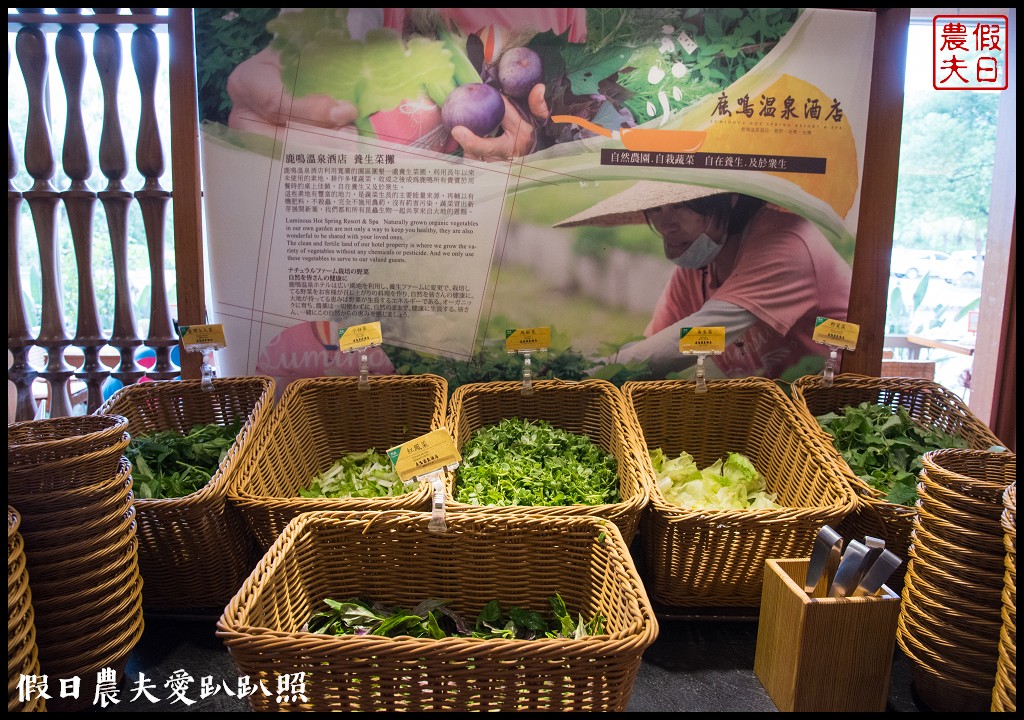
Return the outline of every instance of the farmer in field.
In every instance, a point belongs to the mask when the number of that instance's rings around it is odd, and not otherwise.
[[[687,369],[696,359],[679,351],[681,327],[726,327],[726,348],[723,354],[709,359],[725,377],[765,376],[770,378],[793,377],[820,371],[830,349],[811,340],[817,316],[846,320],[852,270],[813,222],[758,198],[716,188],[665,182],[639,181],[633,186],[560,223],[556,227],[588,225],[609,226],[646,223],[662,238],[665,255],[676,267],[655,308],[643,340],[624,347],[606,362],[646,361],[656,378]]]

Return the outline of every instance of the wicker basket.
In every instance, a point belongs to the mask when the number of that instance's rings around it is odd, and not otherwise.
[[[423,483],[405,494],[390,497],[340,499],[299,497],[299,490],[308,486],[313,477],[347,454],[375,449],[381,452],[443,426],[447,402],[447,380],[434,374],[403,376],[371,376],[362,390],[357,377],[323,377],[296,380],[289,384],[258,441],[258,450],[250,456],[247,468],[237,475],[228,492],[229,504],[238,509],[263,550],[267,550],[292,519],[301,512],[330,510],[343,511],[386,509],[428,510],[430,499],[429,484]]]
[[[620,502],[602,505],[540,506],[481,506],[454,501],[454,496],[458,475],[449,476],[446,485],[446,502],[452,510],[463,512],[485,512],[498,515],[526,513],[555,517],[582,515],[595,515],[615,522],[627,544],[631,544],[638,531],[641,516],[648,503],[653,478],[639,435],[639,430],[621,391],[609,382],[601,380],[574,382],[555,380],[533,381],[532,395],[523,395],[521,381],[473,383],[460,386],[453,394],[448,408],[448,426],[457,447],[461,450],[476,430],[496,424],[507,418],[545,421],[558,429],[585,436],[617,460]]]
[[[46,703],[49,711],[76,711],[88,706],[93,694],[97,669],[109,666],[120,679],[129,655],[141,636],[143,625],[141,577],[139,573],[136,530],[131,487],[131,463],[119,454],[116,472],[102,473],[97,469],[87,478],[78,467],[74,489],[66,491],[44,489],[60,482],[45,469],[45,478],[32,478],[25,469],[9,487],[9,496],[19,509],[27,571],[31,578],[31,597],[40,674],[49,676],[52,688],[59,678],[80,677],[82,685],[78,698],[65,698],[52,694]],[[59,463],[55,461],[21,468],[49,468]],[[74,455],[62,461],[74,467]],[[96,454],[83,447],[85,455]]]
[[[9,668],[8,685],[8,712],[42,712],[46,710],[45,698],[40,695],[32,694],[23,700],[19,697],[19,683],[21,676],[40,676],[40,669],[31,592],[29,585],[24,543],[19,531],[21,517],[13,507],[8,506],[8,604],[9,608],[8,663]]]
[[[781,509],[722,511],[683,508],[667,501],[655,482],[643,530],[643,545],[654,598],[665,605],[683,607],[758,607],[761,603],[763,574],[766,559],[809,557],[818,530],[824,525],[835,525],[856,507],[858,501],[822,440],[772,381],[760,378],[708,381],[706,393],[697,394],[695,382],[678,380],[628,382],[622,387],[641,427],[647,452],[660,448],[671,458],[686,450],[702,469],[731,452],[743,453],[764,476],[768,492],[776,493]]]
[[[884,377],[880,378],[850,374],[839,374],[827,386],[822,376],[804,376],[792,383],[792,399],[800,411],[806,414],[813,427],[824,434],[830,447],[834,448],[831,438],[820,426],[815,417],[866,402],[896,408],[905,407],[911,418],[927,426],[964,439],[971,449],[987,449],[1002,442],[978,419],[961,399],[941,385],[926,379]],[[886,502],[884,495],[857,478],[839,452],[835,451],[837,462],[862,500],[858,509],[845,520],[838,529],[847,539],[862,539],[865,535],[880,538],[886,542],[886,547],[905,561],[908,555],[914,517],[917,513],[914,507]],[[904,561],[889,582],[889,586],[899,591],[907,565]]]
[[[95,487],[97,477],[106,482],[117,469],[122,456],[129,443],[128,422],[124,417],[109,415],[105,417],[85,416],[73,416],[15,423],[8,426],[8,481],[23,497],[30,493],[44,503],[50,493],[86,492]],[[29,508],[18,507],[24,515]]]
[[[1015,477],[1015,453],[980,450],[946,449],[925,453],[918,488],[918,513],[914,523],[896,640],[916,667],[911,669],[917,691],[930,708],[937,711],[981,712],[991,708],[999,651],[1004,570],[1000,560],[1005,556],[1003,531],[997,520],[1003,512],[1004,493]]]
[[[283,673],[304,672],[307,697],[280,704],[259,692],[249,697],[254,710],[365,711],[625,711],[643,653],[657,638],[657,622],[625,543],[614,524],[597,517],[542,516],[477,513],[452,513],[445,533],[429,533],[427,513],[397,510],[369,512],[319,512],[300,515],[287,527],[222,615],[217,628],[241,673],[272,686]],[[355,597],[411,608],[426,598],[444,598],[465,618],[474,618],[490,600],[544,612],[555,593],[560,594],[573,615],[606,617],[606,634],[575,639],[500,640],[456,637],[435,639],[318,635],[302,629],[326,598],[345,599]]]
[[[1004,586],[1002,594],[1001,625],[995,686],[993,690],[991,710],[995,712],[1016,712],[1016,519],[1015,480],[1006,490],[1003,496],[1004,509],[1001,516],[1001,524],[1004,531],[1005,565]]]
[[[226,497],[231,475],[247,451],[250,439],[267,417],[273,401],[275,384],[270,377],[215,378],[212,391],[204,388],[200,380],[171,381],[136,384],[120,389],[96,411],[98,415],[120,415],[127,418],[129,434],[141,435],[170,430],[184,434],[197,424],[214,424],[225,426],[241,421],[242,426],[231,449],[207,485],[182,498],[135,498],[138,516],[139,562],[145,584],[144,607],[153,611],[188,611],[220,608],[235,593],[259,557],[242,520],[227,507]]]

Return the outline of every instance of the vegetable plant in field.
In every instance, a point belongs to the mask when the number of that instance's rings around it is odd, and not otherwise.
[[[606,618],[597,614],[587,622],[578,613],[575,621],[557,592],[549,601],[550,611],[547,616],[538,611],[512,606],[505,610],[497,599],[492,600],[483,608],[472,625],[450,606],[450,601],[431,598],[423,601],[411,610],[356,598],[341,602],[328,598],[324,600],[329,609],[315,612],[305,627],[310,632],[329,635],[371,635],[389,637],[405,636],[423,638],[469,637],[487,639],[514,639],[563,638],[574,639],[603,634]]]
[[[462,449],[462,461],[455,486],[454,498],[457,502],[476,505],[513,506],[556,506],[613,504],[620,500],[616,459],[586,437],[557,428],[545,421],[507,418],[494,425],[478,429]]]
[[[228,426],[196,424],[185,435],[171,429],[133,436],[125,454],[132,464],[133,487],[137,497],[146,499],[184,497],[198,491],[210,481],[231,448],[241,427],[241,422]]]
[[[778,495],[767,492],[764,478],[744,454],[732,453],[701,470],[691,455],[683,450],[677,458],[669,458],[661,448],[656,448],[650,455],[658,486],[667,501],[688,508],[723,510],[772,509],[781,507],[775,501]]]
[[[868,485],[885,494],[887,502],[913,506],[917,499],[918,476],[923,468],[921,458],[926,452],[946,448],[966,448],[968,443],[964,439],[924,425],[913,419],[906,408],[901,406],[894,408],[865,402],[855,406],[847,406],[836,412],[827,413],[817,416],[817,422],[833,437],[833,442],[856,476]]]

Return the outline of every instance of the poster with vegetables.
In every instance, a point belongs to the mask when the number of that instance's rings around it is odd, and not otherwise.
[[[725,325],[729,348],[708,362],[708,376],[797,376],[820,370],[828,351],[809,342],[814,316],[845,317],[859,206],[874,34],[873,12],[791,8],[196,8],[195,17],[206,217],[213,315],[233,342],[218,358],[224,374],[273,374],[282,386],[295,377],[359,373],[359,358],[337,350],[337,328],[380,321],[384,342],[369,353],[370,373],[439,373],[455,388],[464,382],[519,378],[523,361],[505,352],[503,340],[509,328],[551,326],[552,346],[535,360],[534,374],[568,379],[692,377],[692,364],[679,359],[677,330],[669,345],[658,344],[659,324]],[[689,262],[670,255],[670,233],[650,220],[660,210],[710,196],[755,198],[746,226],[706,224],[705,259]],[[755,216],[776,235],[764,240],[753,232]]]

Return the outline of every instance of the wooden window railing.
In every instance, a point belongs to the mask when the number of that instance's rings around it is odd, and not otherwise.
[[[24,147],[15,147],[9,111],[8,260],[8,314],[9,380],[17,391],[16,420],[34,419],[37,415],[36,397],[42,380],[50,417],[92,411],[102,403],[104,385],[110,377],[127,386],[144,378],[159,380],[197,376],[197,364],[186,360],[184,369],[171,360],[177,342],[174,317],[184,323],[204,322],[194,53],[191,8],[176,8],[160,15],[155,9],[93,9],[94,15],[77,9],[61,9],[55,14],[28,8],[9,16],[9,36],[15,35],[13,54],[8,46],[9,83],[19,82],[13,72],[19,69],[27,95],[27,115],[17,135],[24,138]],[[123,65],[138,82],[139,120],[134,154],[129,152],[122,130],[122,100],[119,89]],[[83,113],[83,80],[87,72],[97,72],[102,92],[102,122],[98,138],[88,134]],[[39,277],[28,278],[39,287],[40,307],[37,324],[26,309],[22,256],[33,235],[38,252]],[[141,337],[131,298],[130,273],[148,269],[149,303],[145,337]],[[130,212],[141,213],[149,268],[130,267],[128,227]],[[165,274],[165,245],[169,203],[173,208],[173,243],[177,277],[177,311],[173,318]],[[52,137],[50,110],[53,92],[63,92],[67,113],[63,138]],[[95,279],[113,282],[113,317],[100,317]],[[96,267],[94,227],[104,227],[110,246],[110,267]],[[168,134],[173,152],[174,190],[165,186],[165,155],[160,128]],[[169,62],[169,100],[157,103],[157,72],[162,62]],[[67,315],[61,290],[69,281],[78,285],[73,318]],[[150,348],[155,359],[147,369],[135,359],[140,348]],[[70,236],[75,262],[61,262],[61,247]],[[169,33],[170,58],[163,57],[156,33]],[[132,162],[142,180],[133,188],[124,184]],[[130,58],[123,58],[121,33],[131,33]],[[52,87],[48,72],[56,62],[62,87]],[[85,408],[73,406],[73,395],[86,397]],[[82,29],[94,33],[91,49],[87,48]],[[27,205],[30,223],[21,223],[22,205]],[[54,185],[59,161],[63,188]],[[16,186],[22,167],[30,180]],[[41,364],[30,361],[41,353],[45,359]]]

